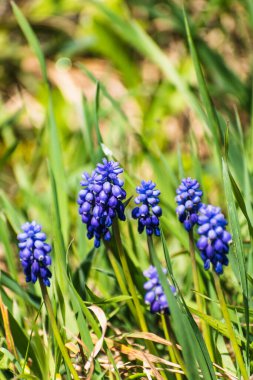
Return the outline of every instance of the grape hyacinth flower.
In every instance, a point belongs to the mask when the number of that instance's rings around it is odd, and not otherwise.
[[[17,235],[18,242],[19,240],[18,246],[20,249],[20,259],[24,272],[26,276],[26,282],[31,282],[35,283],[39,277],[43,282],[45,286],[50,286],[50,279],[52,275],[48,268],[51,264],[51,257],[48,255],[51,251],[51,246],[45,242],[47,238],[45,233],[41,231],[41,226],[34,221],[30,222],[32,223],[27,222],[21,227],[24,232]]]
[[[159,218],[162,214],[162,210],[160,206],[158,206],[159,200],[160,191],[155,188],[156,184],[151,181],[142,181],[140,186],[137,187],[136,190],[139,195],[135,199],[136,204],[143,204],[134,208],[132,211],[132,216],[134,219],[138,219],[138,232],[142,233],[146,227],[146,232],[150,237],[153,233],[157,236],[160,236]]]
[[[201,198],[204,193],[200,190],[200,186],[197,180],[189,177],[184,179],[183,179],[180,185],[176,191],[177,195],[175,199],[178,205],[176,212],[178,216],[179,221],[184,224],[185,229],[189,232],[192,228],[197,222],[198,218],[198,212],[201,206]]]
[[[148,277],[148,281],[144,283],[144,288],[147,292],[145,296],[145,303],[150,304],[150,309],[151,313],[163,312],[164,313],[168,314],[170,313],[168,305],[167,300],[160,282],[157,270],[154,266],[151,265],[148,269],[143,272],[143,274],[147,279]],[[171,286],[171,289],[174,294],[176,290],[175,287]],[[168,270],[164,269],[163,270],[163,271],[166,275],[167,271]]]
[[[215,271],[219,275],[223,273],[223,265],[228,265],[229,261],[227,255],[229,251],[229,244],[231,241],[231,235],[226,229],[227,222],[224,216],[221,212],[221,209],[212,205],[207,205],[203,204],[199,211],[198,223],[199,227],[197,231],[200,236],[197,243],[197,246],[200,252],[204,265],[205,270],[209,270],[211,262]]]
[[[82,221],[87,227],[87,235],[88,239],[95,238],[94,245],[97,249],[100,245],[100,242],[102,238],[106,241],[111,240],[111,234],[109,229],[112,224],[113,220],[117,215],[120,220],[124,221],[125,219],[124,210],[125,208],[122,202],[126,197],[126,191],[123,189],[124,181],[117,177],[124,171],[117,162],[109,161],[104,157],[103,163],[98,163],[95,170],[91,174],[85,173],[83,174],[81,184],[83,188],[79,193],[77,202],[79,205],[79,214],[81,215]]]

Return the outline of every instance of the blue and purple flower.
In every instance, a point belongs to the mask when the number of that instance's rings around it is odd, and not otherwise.
[[[145,303],[149,304],[150,306],[150,310],[152,313],[156,313],[161,312],[169,314],[170,313],[168,303],[159,279],[159,276],[157,270],[154,266],[151,265],[147,270],[143,272],[143,274],[147,279],[148,277],[148,281],[144,283],[144,288],[146,291],[145,299]],[[176,291],[175,287],[171,286],[171,289],[174,294]],[[168,270],[164,269],[163,270],[163,271],[166,275],[167,271]]]
[[[146,233],[150,236],[153,234],[160,237],[159,219],[162,214],[162,208],[158,205],[160,201],[159,199],[160,191],[156,189],[155,190],[156,184],[151,181],[142,181],[140,186],[137,187],[136,190],[139,195],[135,199],[135,203],[141,206],[135,207],[132,211],[132,216],[134,219],[138,219],[138,232],[141,233],[146,229]]]
[[[175,199],[178,205],[176,212],[178,216],[179,221],[184,224],[185,229],[189,232],[198,221],[198,213],[201,206],[201,198],[204,193],[200,190],[200,186],[197,180],[189,177],[184,179],[183,179],[180,185],[176,191],[177,195]]]
[[[105,157],[102,163],[98,163],[96,168],[91,175],[84,173],[83,176],[83,181],[80,182],[83,188],[79,193],[77,202],[79,205],[79,214],[81,215],[82,221],[87,227],[87,237],[91,240],[94,236],[94,245],[97,249],[101,243],[101,238],[108,242],[111,238],[111,233],[109,229],[111,227],[113,220],[117,215],[121,221],[125,221],[124,206],[122,202],[126,197],[126,191],[123,189],[124,181],[117,177],[124,171],[117,162],[112,161],[108,161]]]
[[[220,208],[212,205],[207,205],[203,204],[199,211],[198,222],[199,227],[197,231],[200,236],[197,243],[197,246],[200,252],[204,265],[205,270],[209,269],[212,262],[213,267],[215,271],[219,275],[223,273],[223,267],[228,265],[229,261],[227,256],[229,252],[229,244],[231,241],[231,237],[230,233],[226,229],[227,221],[222,213]]]
[[[18,234],[17,238],[19,242],[18,246],[20,249],[20,259],[24,272],[26,276],[26,281],[35,283],[39,277],[43,282],[46,286],[50,286],[50,279],[52,275],[48,268],[51,264],[51,256],[50,258],[51,247],[46,241],[47,237],[45,233],[41,231],[41,226],[34,221],[30,222],[32,223],[26,222],[22,227],[23,233]]]

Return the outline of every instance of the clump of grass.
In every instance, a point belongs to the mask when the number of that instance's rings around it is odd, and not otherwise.
[[[98,83],[93,73],[79,61],[74,66],[74,71],[96,83],[94,102],[80,96],[81,122],[72,130],[62,114],[65,108],[72,109],[52,81],[52,63],[47,60],[34,30],[38,23],[31,12],[31,24],[18,6],[12,3],[13,14],[39,64],[41,75],[34,96],[45,114],[40,131],[23,125],[24,109],[7,116],[0,123],[0,133],[6,150],[0,162],[3,172],[1,193],[0,236],[5,260],[1,271],[0,326],[1,335],[0,378],[44,379],[53,378],[120,379],[127,378],[184,379],[248,379],[252,371],[251,355],[252,351],[252,251],[252,184],[251,150],[247,140],[253,136],[251,128],[242,128],[238,110],[226,123],[223,115],[228,100],[215,107],[200,62],[216,62],[215,71],[222,80],[221,87],[236,98],[237,105],[245,112],[249,94],[247,86],[237,77],[216,52],[203,43],[193,19],[189,22],[185,12],[172,2],[159,4],[162,8],[145,5],[145,12],[151,12],[154,18],[161,17],[160,8],[170,12],[178,34],[187,39],[196,76],[196,92],[159,46],[127,12],[91,0],[87,12],[92,13],[96,36],[103,44],[100,49],[116,63],[141,110],[142,124],[135,131],[120,99],[112,96],[105,85]],[[184,100],[204,129],[202,140],[208,149],[206,158],[201,160],[198,151],[202,143],[192,130],[186,134],[183,148],[179,145],[169,153],[164,148],[164,141],[169,142],[162,129],[151,127],[154,114],[163,117],[162,93],[173,95],[175,87],[180,100]],[[25,284],[18,261],[16,238],[24,221],[34,219],[41,222],[52,242],[52,279],[48,260],[45,265],[44,235],[37,236],[36,246],[23,247],[31,237],[20,235],[22,265],[29,283]],[[153,69],[159,68],[166,79],[159,83],[148,108],[142,98],[142,90],[136,61],[128,59],[133,50],[153,63]],[[226,223],[215,225],[213,213],[208,213],[208,227],[204,232],[200,218],[202,203],[220,204],[226,212],[232,243],[224,234]],[[75,39],[68,45],[59,38],[59,57],[66,53],[68,63],[84,42]],[[198,180],[186,180],[176,197],[176,188],[182,179],[189,176]],[[79,183],[83,170],[94,174],[85,176],[81,192]],[[148,285],[142,272],[151,264]],[[219,87],[215,78],[210,87],[214,96]],[[137,188],[138,195],[134,205],[135,188],[141,180],[145,180]],[[61,3],[59,10],[65,15],[67,8]],[[45,53],[50,56],[50,47],[43,46]],[[223,270],[228,255],[231,264]],[[29,117],[33,110],[28,107],[25,112]],[[78,11],[83,8],[78,0],[76,4]],[[138,232],[133,219],[138,219]],[[197,232],[203,236],[198,241]],[[148,286],[150,293],[144,297]]]

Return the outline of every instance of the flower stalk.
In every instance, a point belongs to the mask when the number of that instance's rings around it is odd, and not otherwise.
[[[193,276],[193,279],[194,287],[196,291],[195,295],[198,309],[204,314],[205,310],[204,301],[200,295],[201,292],[200,289],[199,277],[197,265],[195,254],[195,248],[194,241],[193,232],[191,229],[189,232],[189,248],[191,260]],[[201,325],[205,342],[208,349],[209,354],[213,362],[214,358],[213,355],[213,351],[210,334],[210,330],[204,320],[203,322],[202,320]]]
[[[73,365],[69,356],[66,348],[62,340],[57,324],[54,314],[51,302],[48,294],[47,289],[41,278],[39,278],[40,285],[44,302],[49,316],[49,318],[53,332],[55,338],[59,347],[66,364],[74,379],[75,380],[79,380],[79,377]]]
[[[170,323],[168,315],[161,313],[161,317],[162,325],[164,333],[166,340],[172,343],[172,346],[169,345],[168,348],[169,354],[172,362],[174,363],[178,363],[181,367],[184,373],[185,371],[185,367],[179,351],[176,344],[173,333],[171,329]],[[177,373],[175,374],[177,380],[182,380],[183,377],[182,377],[181,373]]]
[[[107,254],[111,263],[112,266],[118,283],[121,291],[123,295],[129,295],[129,293],[126,286],[118,267],[118,264],[113,254],[110,249],[109,247],[107,250]],[[126,302],[135,320],[138,320],[138,318],[136,314],[136,310],[134,304],[132,300],[130,300]]]
[[[123,270],[129,289],[130,294],[131,294],[136,311],[134,314],[137,322],[139,324],[140,328],[143,332],[148,332],[148,328],[146,322],[138,297],[135,286],[133,282],[131,274],[128,265],[120,235],[119,227],[117,219],[113,223],[113,232],[119,256],[122,266]],[[151,341],[147,341],[147,346],[150,352],[157,356],[156,348]]]
[[[236,337],[231,320],[229,314],[224,295],[221,286],[219,277],[215,272],[213,273],[216,290],[220,304],[221,309],[228,329],[228,331],[232,345],[238,365],[240,369],[243,379],[245,380],[249,379],[249,378],[240,349],[238,345]]]
[[[128,284],[130,293],[133,298],[134,305],[135,305],[138,322],[140,327],[143,332],[147,332],[148,330],[144,316],[141,307],[135,287],[132,278],[128,265],[125,254],[120,235],[119,227],[118,222],[116,219],[113,223],[113,231],[119,256],[122,266],[127,283]]]

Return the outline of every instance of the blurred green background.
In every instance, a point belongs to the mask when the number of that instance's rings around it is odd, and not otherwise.
[[[188,47],[181,4],[175,1],[62,1],[44,0],[40,1],[18,1],[18,5],[29,22],[40,42],[46,61],[48,78],[52,92],[54,113],[59,137],[65,175],[61,178],[68,200],[62,199],[61,209],[68,208],[69,215],[64,220],[64,237],[66,245],[72,241],[70,259],[77,263],[93,245],[84,238],[84,228],[79,225],[75,204],[81,174],[84,170],[91,171],[99,156],[98,143],[95,132],[96,118],[96,82],[100,82],[99,104],[97,117],[104,143],[126,170],[126,186],[130,197],[134,192],[134,188],[140,179],[153,179],[162,191],[162,203],[165,209],[163,221],[166,237],[170,238],[172,253],[181,249],[178,240],[187,247],[187,237],[179,231],[174,209],[174,191],[183,175],[196,176],[201,182],[208,200],[225,207],[220,164],[223,141],[219,152],[206,118],[192,59]],[[36,55],[27,42],[14,16],[9,1],[2,0],[0,6],[0,35],[1,49],[0,84],[1,98],[0,127],[1,171],[0,182],[3,203],[10,202],[14,208],[20,209],[24,217],[39,219],[49,233],[52,219],[50,201],[50,182],[48,172],[48,153],[55,150],[48,131],[48,101],[47,90]],[[223,116],[223,135],[227,124],[233,137],[230,146],[231,169],[237,182],[242,184],[242,194],[247,193],[251,179],[245,179],[244,168],[252,169],[251,148],[253,124],[252,109],[252,6],[250,1],[209,1],[193,0],[185,3],[192,35],[216,110]],[[79,239],[79,249],[76,245],[75,227],[78,223]],[[244,147],[246,153],[242,159]]]
[[[99,296],[108,297],[113,294],[112,283],[118,293],[107,258],[100,254],[88,256],[93,244],[85,238],[85,229],[78,217],[76,201],[81,175],[84,170],[91,172],[100,158],[98,126],[102,135],[104,153],[110,151],[125,170],[126,189],[129,197],[135,193],[135,188],[141,179],[152,179],[160,190],[163,209],[162,225],[180,286],[187,300],[192,302],[192,275],[185,252],[188,247],[187,234],[181,230],[175,212],[174,192],[183,176],[195,177],[201,182],[205,200],[221,206],[226,215],[226,204],[221,167],[221,157],[225,155],[226,131],[229,136],[228,161],[231,172],[245,200],[247,216],[252,217],[252,177],[253,107],[252,82],[253,4],[251,0],[189,0],[184,3],[191,32],[218,120],[212,120],[203,91],[203,84],[196,75],[196,60],[192,59],[187,42],[181,1],[134,0],[130,1],[32,0],[16,1],[39,40],[46,61],[48,81],[52,95],[51,104],[47,84],[35,52],[28,43],[18,24],[9,1],[0,0],[0,206],[0,233],[3,238],[0,247],[0,267],[24,284],[24,278],[19,273],[15,235],[19,230],[21,222],[27,219],[37,219],[51,238],[55,239],[54,214],[49,167],[53,169],[56,180],[64,241],[74,281],[81,295],[84,290],[80,275],[83,270],[89,281],[89,287]],[[135,229],[136,225],[131,222],[122,227],[130,261],[141,271],[149,264],[145,236],[139,237]],[[230,269],[225,271],[226,286],[231,303],[243,301],[238,284]],[[238,213],[246,255],[250,252],[248,228],[239,199]],[[248,259],[247,268],[252,276],[252,259]],[[208,273],[202,273],[204,283],[210,278]],[[207,294],[215,298],[211,284]],[[81,262],[93,266],[83,267],[78,271]],[[133,201],[127,209],[129,220]],[[123,314],[125,327],[131,329]],[[161,243],[156,241],[161,256]],[[60,144],[54,134],[57,130]],[[211,308],[217,316],[217,308]],[[138,240],[138,250],[134,244]]]
[[[66,243],[76,238],[73,227],[78,223],[75,202],[81,174],[84,170],[91,171],[98,157],[96,136],[94,132],[95,116],[96,81],[100,81],[99,124],[104,142],[127,172],[126,184],[129,196],[133,194],[139,180],[153,178],[162,192],[162,202],[167,210],[164,214],[164,225],[172,243],[172,250],[176,252],[180,248],[174,236],[186,244],[186,238],[177,232],[178,223],[174,213],[174,191],[180,179],[184,174],[199,178],[210,201],[225,206],[220,168],[220,158],[214,143],[214,138],[207,126],[193,64],[188,48],[181,5],[176,1],[62,1],[45,0],[41,1],[21,1],[17,3],[39,39],[46,60],[48,76],[52,91],[54,112],[61,146],[65,176],[65,190],[69,199],[68,207],[71,217],[66,221],[64,234]],[[11,203],[31,218],[38,218],[49,231],[51,218],[48,169],[49,136],[47,128],[48,121],[47,92],[36,56],[28,44],[13,14],[9,1],[2,0],[0,6],[0,38],[1,46],[0,87],[1,100],[0,125],[0,185]],[[209,1],[193,0],[185,3],[193,38],[214,104],[231,130],[237,132],[240,119],[244,142],[250,156],[252,116],[252,9],[250,1]],[[236,180],[244,184],[240,146],[241,142],[235,137],[232,158]],[[93,245],[83,239],[82,252]],[[84,237],[84,230],[79,225],[79,234]]]
[[[188,49],[181,5],[176,1],[62,1],[45,0],[41,1],[21,1],[17,3],[28,20],[39,40],[46,58],[48,76],[53,95],[54,111],[62,150],[66,181],[66,190],[71,201],[75,202],[77,185],[82,171],[91,169],[94,162],[92,140],[96,149],[96,139],[93,132],[96,88],[96,81],[100,81],[99,125],[105,144],[126,169],[133,182],[126,182],[131,192],[140,178],[153,178],[161,189],[163,201],[174,216],[174,190],[184,169],[186,174],[200,178],[203,172],[203,186],[214,203],[223,204],[223,196],[220,190],[220,169],[213,137],[207,127],[193,64]],[[49,213],[47,169],[48,140],[47,123],[47,93],[37,58],[27,43],[15,19],[9,1],[2,0],[0,6],[0,40],[1,44],[0,91],[1,97],[0,128],[1,170],[0,185],[16,206],[31,213],[31,217],[37,217],[39,208],[43,216],[42,223],[47,222]],[[209,1],[193,0],[185,3],[193,38],[214,104],[231,130],[237,133],[238,119],[241,123],[246,146],[250,147],[252,118],[252,1]],[[240,183],[244,181],[239,149],[233,151],[233,160],[238,169],[235,174]],[[72,221],[76,216],[76,211],[72,208]],[[89,124],[91,132],[87,134]]]

